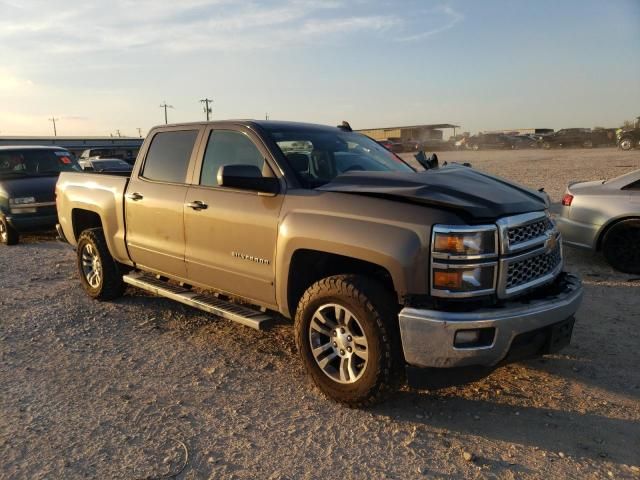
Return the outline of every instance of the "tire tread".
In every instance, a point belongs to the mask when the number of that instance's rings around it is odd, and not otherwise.
[[[362,394],[357,398],[353,398],[348,395],[332,394],[331,398],[350,407],[358,408],[369,407],[384,400],[399,387],[403,380],[399,347],[399,334],[393,320],[397,317],[393,307],[394,303],[391,299],[389,293],[379,284],[370,278],[359,275],[346,274],[327,277],[318,281],[306,290],[299,302],[295,317],[296,342],[299,353],[303,351],[300,342],[306,338],[307,332],[303,328],[303,314],[311,302],[327,292],[334,292],[338,295],[348,297],[356,301],[372,314],[371,316],[380,332],[383,348],[379,353],[378,361],[370,363],[378,365],[378,370],[375,375],[376,381]]]

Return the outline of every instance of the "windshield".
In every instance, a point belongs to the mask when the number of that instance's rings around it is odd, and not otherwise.
[[[302,184],[307,188],[313,188],[326,184],[341,174],[353,171],[401,171],[410,172],[414,170],[397,156],[386,149],[370,138],[358,133],[315,129],[291,128],[270,131],[271,136],[286,157]]]
[[[0,151],[0,175],[4,176],[11,175],[28,175],[32,176],[45,175],[55,175],[64,171],[80,171],[80,168],[72,157],[72,154],[67,151],[61,150],[33,149],[19,149],[15,150],[4,150]]]

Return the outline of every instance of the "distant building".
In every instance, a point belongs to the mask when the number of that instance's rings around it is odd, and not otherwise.
[[[516,128],[514,129],[492,130],[483,131],[480,133],[488,134],[492,133],[497,134],[518,135],[535,134],[545,134],[554,132],[554,129],[548,128]]]
[[[442,129],[453,129],[453,136],[455,136],[455,131],[460,126],[451,124],[432,124],[428,125],[421,125],[377,128],[357,130],[359,132],[377,141],[388,140],[403,142],[412,141],[443,140],[443,133]]]
[[[143,143],[143,139],[134,137],[85,136],[0,136],[0,146],[29,145],[60,146],[67,149],[78,156],[86,149],[99,148],[104,148],[118,152],[118,156],[134,158]]]

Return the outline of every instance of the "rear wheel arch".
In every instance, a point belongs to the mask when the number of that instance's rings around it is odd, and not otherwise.
[[[628,216],[624,217],[618,218],[612,220],[603,227],[599,233],[597,238],[596,247],[596,251],[602,251],[602,245],[607,233],[613,228],[618,225],[622,222],[629,220],[636,220],[640,221],[640,216]]]
[[[90,210],[76,208],[72,210],[71,217],[74,239],[78,240],[83,231],[95,228],[103,228],[103,223],[99,214]]]

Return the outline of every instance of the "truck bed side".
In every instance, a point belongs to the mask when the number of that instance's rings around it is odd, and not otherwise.
[[[59,221],[66,238],[72,246],[76,246],[78,237],[85,227],[101,226],[104,230],[106,241],[112,256],[121,263],[131,264],[128,254],[125,241],[124,196],[129,178],[116,175],[65,172],[60,175],[56,188],[56,199]]]

